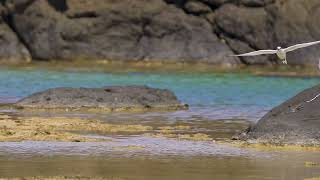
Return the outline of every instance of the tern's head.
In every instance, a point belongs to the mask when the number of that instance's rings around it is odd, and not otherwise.
[[[277,50],[283,49],[279,46],[278,45]]]

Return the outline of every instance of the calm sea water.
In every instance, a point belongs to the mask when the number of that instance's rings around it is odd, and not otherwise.
[[[230,147],[207,142],[181,141],[163,138],[154,138],[135,135],[125,137],[113,137],[114,141],[107,143],[69,143],[35,142],[0,143],[0,177],[57,176],[86,176],[90,177],[99,176],[118,179],[217,179],[225,180],[234,179],[291,179],[302,179],[320,176],[320,167],[305,167],[305,161],[320,162],[320,152],[299,152],[265,151]],[[212,73],[134,72],[116,73],[112,72],[64,71],[43,69],[9,68],[0,68],[0,102],[4,103],[16,101],[35,92],[56,87],[100,87],[110,85],[120,85],[137,84],[172,90],[181,101],[190,105],[190,110],[166,113],[126,114],[112,114],[98,117],[116,121],[120,119],[133,120],[139,119],[138,123],[145,123],[178,120],[189,120],[189,124],[194,124],[202,129],[208,128],[212,133],[224,131],[228,132],[238,126],[232,126],[232,120],[246,119],[252,121],[256,121],[270,109],[304,89],[316,85],[320,82],[320,78],[295,78],[255,76],[241,73]],[[224,127],[209,123],[213,120],[227,120]],[[143,149],[127,149],[131,146],[143,147]]]
[[[171,90],[176,94],[181,101],[190,105],[191,109],[189,113],[207,115],[216,119],[239,118],[258,119],[268,110],[294,95],[300,91],[318,84],[320,80],[319,78],[297,78],[271,77],[253,76],[248,74],[198,73],[148,73],[140,72],[124,73],[76,71],[58,71],[43,69],[6,69],[2,68],[0,71],[0,102],[12,102],[38,91],[56,87],[100,87],[110,85],[129,85],[133,84],[146,85],[158,88],[163,88]]]

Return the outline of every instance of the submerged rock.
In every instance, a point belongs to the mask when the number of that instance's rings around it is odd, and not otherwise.
[[[33,94],[17,102],[15,106],[20,108],[43,109],[48,109],[87,110],[119,111],[124,110],[150,110],[154,109],[159,110],[171,110],[186,109],[187,105],[181,103],[171,91],[167,90],[151,88],[144,86],[109,86],[101,88],[55,88]]]
[[[258,121],[256,125],[249,129],[249,131],[241,137],[251,142],[258,143],[268,143],[278,145],[291,145],[314,146],[320,146],[320,97],[317,96],[320,94],[320,85],[319,85],[312,88],[305,90],[297,95],[278,106],[273,109]]]

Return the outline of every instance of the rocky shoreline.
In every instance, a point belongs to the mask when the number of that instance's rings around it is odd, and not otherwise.
[[[297,43],[320,39],[319,22],[317,18],[320,11],[319,6],[320,2],[315,0],[306,1],[292,0],[288,1],[280,0],[168,0],[137,0],[133,1],[127,0],[120,1],[104,0],[24,0],[20,1],[14,0],[3,0],[0,6],[1,17],[0,22],[0,61],[20,63],[35,60],[72,60],[76,59],[126,61],[133,62],[137,61],[148,62],[191,62],[230,65],[276,64],[274,57],[234,58],[227,57],[226,55],[260,49],[273,48],[279,45],[286,46]],[[317,47],[312,47],[307,49],[291,53],[288,58],[289,64],[307,65],[316,63],[320,54]]]
[[[189,140],[212,141],[223,144],[247,148],[295,150],[320,150],[319,119],[320,115],[318,109],[320,101],[320,85],[305,90],[273,109],[259,120],[255,125],[243,124],[241,131],[243,132],[230,138],[216,141],[210,136],[202,133],[191,134],[175,134],[178,132],[189,132],[192,127],[181,125],[173,127],[169,126],[158,127],[156,133],[150,135],[153,137],[163,137]],[[57,110],[70,111],[90,112],[94,109],[100,112],[125,111],[162,111],[187,109],[187,105],[182,104],[173,93],[167,90],[156,89],[145,86],[108,86],[101,88],[56,88],[33,94],[19,101],[12,106],[18,110],[32,110],[36,112],[43,110],[46,112],[56,112]],[[0,132],[0,141],[22,141],[26,140],[43,141],[56,141],[91,142],[104,141],[107,139],[98,139],[85,137],[72,132],[82,131],[107,132],[126,132],[145,133],[154,129],[150,126],[138,125],[116,125],[104,123],[96,120],[84,120],[79,118],[61,117],[57,118],[21,117],[13,118],[4,114],[0,114],[1,121],[3,128]]]
[[[18,110],[29,110],[38,111],[45,110],[46,112],[63,110],[62,111],[100,112],[129,111],[160,111],[183,110],[187,109],[188,105],[182,104],[173,93],[167,90],[152,88],[145,86],[108,86],[100,88],[55,88],[33,94],[25,98],[10,106]],[[318,109],[320,101],[320,85],[319,85],[302,92],[273,109],[259,120],[257,124],[251,126],[246,130],[240,134],[233,137],[233,140],[241,140],[231,142],[231,144],[237,144],[242,146],[253,147],[261,145],[280,147],[320,147],[320,133],[319,119],[320,115]],[[29,119],[28,124],[36,123],[35,127],[42,123],[36,119]],[[90,122],[79,122],[72,123],[79,124],[84,123],[84,127],[89,126]],[[98,131],[96,124],[92,126],[92,130]],[[58,123],[60,119],[53,119],[53,123]],[[64,135],[53,135],[54,139]],[[201,134],[201,138],[209,138]],[[24,127],[19,125],[14,127]],[[62,120],[64,124],[66,120]],[[48,125],[47,121],[44,125]],[[111,128],[108,125],[107,129]]]
[[[11,108],[15,108],[18,112],[26,110],[52,112],[60,111],[101,112],[106,112],[123,111],[127,112],[138,111],[160,111],[183,110],[188,109],[188,105],[181,103],[174,94],[168,90],[152,88],[145,86],[132,85],[130,86],[107,86],[100,88],[55,88],[33,94],[13,104],[7,106]],[[251,126],[239,135],[234,136],[230,142],[226,139],[219,143],[228,143],[242,147],[267,148],[276,148],[281,147],[285,149],[305,149],[315,148],[317,151],[320,147],[320,131],[319,121],[320,85],[303,91],[297,95],[278,106],[274,108],[259,120],[257,124]],[[124,131],[138,128],[138,131],[147,131],[149,127],[145,130],[143,127],[136,126],[128,127],[105,125],[90,121],[75,120],[68,118],[63,119],[55,118],[48,119],[42,124],[43,119],[32,118],[22,119],[17,121],[9,119],[4,115],[2,119],[7,119],[7,121],[2,121],[4,127],[2,134],[4,136],[3,141],[20,140],[19,138],[27,138],[22,140],[41,140],[41,138],[49,138],[43,140],[49,140],[53,139],[65,141],[73,141],[77,140],[86,141],[100,141],[93,139],[88,139],[72,134],[63,134],[58,131],[68,123],[71,123],[66,131],[75,130],[110,131]],[[186,135],[180,136],[171,133],[173,129],[171,127],[161,129],[159,136],[183,139],[191,139],[214,140],[205,134],[195,134],[195,137]],[[189,130],[190,126],[179,126],[180,130]],[[57,126],[57,131],[51,131],[53,126]],[[31,128],[23,134],[26,127]],[[36,135],[28,136],[30,131]]]

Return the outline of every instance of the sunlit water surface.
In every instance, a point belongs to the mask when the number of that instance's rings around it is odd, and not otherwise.
[[[0,143],[0,177],[47,176],[68,175],[113,177],[125,179],[263,179],[300,179],[320,176],[320,167],[305,167],[304,163],[308,161],[320,162],[320,152],[299,152],[265,151],[250,149],[244,149],[216,144],[212,142],[200,142],[151,137],[138,135],[112,135],[107,137],[113,141],[100,143],[69,143],[37,142],[22,142]],[[95,118],[107,121],[111,123],[122,123],[141,124],[155,126],[161,124],[187,123],[196,126],[201,132],[205,131],[220,138],[235,132],[238,126],[233,124],[250,121],[254,123],[270,109],[304,89],[314,86],[320,82],[319,78],[292,78],[255,76],[239,73],[234,74],[212,73],[158,73],[132,72],[120,73],[77,71],[59,71],[43,69],[23,69],[1,68],[0,73],[0,103],[14,102],[32,93],[54,87],[100,87],[110,85],[123,85],[134,84],[147,85],[152,87],[169,89],[175,93],[181,101],[190,105],[190,110],[186,111],[170,112],[135,113],[89,114],[84,113],[64,114],[53,114],[45,113],[40,116],[78,116],[84,118]],[[220,122],[219,126],[214,122]],[[223,128],[221,122],[225,123]]]

